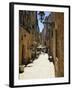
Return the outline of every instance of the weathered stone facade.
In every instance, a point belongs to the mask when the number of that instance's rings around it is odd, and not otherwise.
[[[57,77],[61,77],[64,76],[64,14],[62,13],[55,12],[51,12],[49,16],[45,18],[45,22],[46,22],[45,26],[46,30],[46,46],[48,47],[49,51],[48,52],[49,56],[52,56],[55,67],[55,73]]]
[[[19,63],[20,65],[29,63],[31,59],[31,48],[34,44],[34,42],[37,42],[39,38],[38,37],[39,30],[38,29],[37,20],[37,16],[36,12],[32,11],[26,11],[20,10],[19,13]]]
[[[56,36],[55,34],[56,38],[56,56],[58,67],[57,66],[58,69],[56,75],[56,76],[60,76],[58,77],[63,76],[64,76],[64,14],[62,13],[56,13],[55,16],[55,23],[56,27],[55,25],[56,30],[55,28],[56,32],[55,30]]]
[[[19,36],[19,64],[27,64],[28,63],[30,58],[31,58],[31,53],[30,49],[32,41],[31,43],[31,36],[24,28],[20,27]]]

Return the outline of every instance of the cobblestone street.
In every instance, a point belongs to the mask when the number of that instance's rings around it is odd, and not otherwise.
[[[39,59],[35,59],[33,62],[33,63],[28,64],[27,67],[24,68],[24,73],[19,74],[20,76],[19,77],[21,80],[26,79],[44,79],[48,78],[55,77],[55,74],[54,67],[53,63],[48,60],[48,54],[44,53],[41,53],[38,58]]]

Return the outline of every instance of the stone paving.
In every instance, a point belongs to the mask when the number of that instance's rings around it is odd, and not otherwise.
[[[28,66],[24,68],[24,73],[19,74],[19,79],[23,80],[24,79],[44,79],[48,78],[55,77],[55,74],[54,67],[53,63],[48,60],[48,54],[44,53],[41,53],[38,58],[39,59],[34,60],[34,62],[27,65]]]

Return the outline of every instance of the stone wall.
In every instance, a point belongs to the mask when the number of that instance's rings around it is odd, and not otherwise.
[[[57,60],[58,68],[58,72],[57,70],[58,74],[57,72],[56,76],[61,76],[59,77],[64,76],[64,14],[62,13],[57,13],[55,14],[55,18],[56,30],[55,28],[56,32],[56,57],[58,61]]]
[[[24,29],[25,28],[20,27],[19,36],[19,64],[27,64],[31,58],[31,53],[30,48],[32,43],[30,34]]]
[[[46,19],[48,19],[45,21],[49,22],[45,25],[47,25],[46,28],[46,34],[48,34],[48,37],[45,39],[48,41],[45,41],[49,44],[46,44],[49,49],[49,53],[48,51],[49,56],[52,56],[55,68],[55,71],[56,77],[63,77],[64,75],[64,14],[59,12],[60,13],[56,12],[52,12]]]
[[[19,64],[27,64],[31,59],[31,53],[32,55],[31,50],[32,52],[31,48],[34,48],[31,46],[35,43],[34,42],[38,41],[39,38],[37,37],[39,32],[38,33],[39,29],[38,31],[37,19],[37,15],[35,14],[38,12],[32,11],[26,11],[20,10],[19,13]]]

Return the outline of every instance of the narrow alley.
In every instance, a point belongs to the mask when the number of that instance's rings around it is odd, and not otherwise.
[[[53,77],[64,77],[64,13],[55,12],[45,11],[28,11],[20,10],[19,13],[19,72],[18,70],[19,74],[19,78],[20,80],[31,79],[43,79],[43,78],[45,79]]]
[[[19,74],[20,76],[19,77],[21,80],[26,79],[43,79],[53,77],[55,77],[55,74],[53,62],[50,62],[48,59],[48,54],[41,52],[41,53],[38,58],[39,59],[35,59],[33,62],[33,63],[28,64],[27,67],[24,68],[24,72]]]

